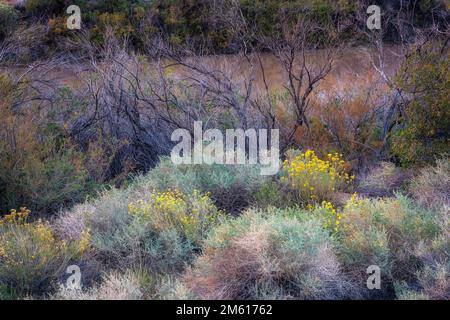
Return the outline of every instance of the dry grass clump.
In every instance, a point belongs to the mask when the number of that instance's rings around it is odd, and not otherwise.
[[[435,166],[423,168],[417,176],[413,178],[410,188],[411,193],[420,204],[428,208],[439,209],[447,207],[447,211],[450,206],[450,158],[443,158],[438,160]]]
[[[50,298],[54,300],[142,300],[144,296],[138,276],[134,273],[130,271],[123,272],[125,273],[113,272],[105,274],[102,278],[100,284],[87,290],[75,289],[69,289],[62,286],[58,292]]]
[[[83,255],[89,247],[90,234],[84,231],[78,240],[69,242],[57,238],[55,234],[48,223],[40,221],[28,222],[29,211],[22,207],[20,211],[12,210],[10,214],[4,216],[0,221],[0,298],[19,298],[29,295],[39,295],[44,292],[52,290],[61,276],[70,264],[79,263]]]
[[[319,221],[311,219],[299,219],[292,217],[292,212],[286,212],[282,210],[276,210],[269,213],[250,210],[237,219],[228,221],[215,229],[207,240],[204,249],[203,254],[196,262],[193,268],[186,273],[184,281],[193,294],[203,299],[263,299],[267,298],[286,299],[301,299],[338,298],[344,296],[343,287],[345,282],[339,273],[340,267],[327,232],[323,230]]]
[[[366,175],[361,178],[358,187],[358,192],[367,196],[375,197],[392,196],[397,191],[401,190],[409,176],[408,174],[394,164],[389,162],[381,162],[370,170]]]
[[[439,263],[432,266],[427,266],[422,270],[416,273],[418,281],[415,286],[411,286],[404,282],[398,283],[397,282],[396,289],[397,298],[401,300],[450,300],[450,266],[448,262],[444,265]]]
[[[348,165],[339,153],[329,153],[325,158],[319,158],[313,150],[307,150],[302,153],[294,151],[288,152],[288,158],[284,161],[283,170],[283,175],[281,180],[294,190],[298,198],[302,203],[307,204],[317,203],[330,198],[334,192],[345,189],[347,185],[351,184],[354,178],[348,172]]]
[[[393,297],[393,286],[395,281],[405,281],[412,284],[417,281],[416,273],[422,269],[424,262],[422,258],[418,253],[420,246],[430,247],[439,237],[443,233],[435,213],[418,208],[411,200],[398,195],[398,198],[374,200],[364,199],[347,206],[343,209],[341,224],[337,236],[341,245],[340,256],[346,270],[363,288],[367,277],[365,271],[368,266],[375,265],[380,267],[384,283],[383,290],[380,294],[384,297]],[[368,290],[366,294],[372,294]]]
[[[233,214],[237,214],[254,202],[254,195],[266,179],[265,177],[260,175],[260,167],[257,165],[228,165],[216,164],[210,165],[206,164],[190,165],[174,165],[169,158],[162,158],[157,167],[151,171],[144,177],[137,181],[136,186],[149,189],[163,192],[169,189],[176,189],[188,194],[196,190],[203,193],[209,193],[211,198],[218,208]]]

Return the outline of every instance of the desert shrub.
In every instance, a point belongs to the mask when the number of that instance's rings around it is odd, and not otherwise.
[[[0,210],[4,211],[25,205],[38,214],[51,214],[63,207],[85,199],[85,196],[94,190],[95,184],[90,178],[83,164],[83,154],[72,145],[69,138],[63,129],[58,123],[46,118],[45,114],[40,114],[35,106],[28,106],[28,108],[13,108],[15,99],[28,99],[24,94],[29,88],[24,85],[16,84],[12,76],[1,74],[0,83],[4,89],[0,91],[0,111],[2,115],[0,119]]]
[[[182,270],[201,248],[203,238],[208,230],[218,222],[221,215],[208,196],[197,192],[190,194],[183,194],[179,192],[169,191],[162,193],[148,193],[146,197],[142,198],[142,191],[138,192],[132,187],[122,190],[114,189],[107,191],[97,199],[83,205],[79,205],[73,209],[62,214],[54,223],[56,231],[65,239],[75,239],[79,238],[81,230],[90,230],[92,247],[104,268],[115,268],[122,269],[143,267],[154,273],[166,273],[170,274]]]
[[[331,202],[327,201],[323,201],[320,205],[314,205],[316,206],[308,205],[314,215],[320,218],[323,222],[323,227],[333,232],[337,232],[340,226],[342,218],[342,212],[337,208]]]
[[[320,221],[306,217],[304,212],[297,212],[272,209],[267,212],[259,212],[252,210],[215,228],[207,239],[203,253],[184,277],[184,282],[193,295],[203,299],[256,299],[275,298],[279,299],[298,298],[304,299],[319,298],[336,298],[343,294],[344,281],[339,275],[340,266],[332,250],[332,243],[327,232],[323,230]]]
[[[308,150],[303,153],[299,153],[294,151],[289,153],[287,158],[284,163],[282,180],[294,190],[301,202],[305,204],[312,203],[317,203],[329,199],[333,193],[344,188],[351,183],[354,177],[349,175],[346,168],[346,162],[342,159],[342,155],[336,153],[327,155],[326,159],[320,159],[313,150]]]
[[[450,207],[450,160],[447,158],[443,158],[438,160],[435,166],[426,167],[422,169],[418,175],[413,178],[410,187],[410,191],[417,201],[422,205],[428,208],[441,209],[445,207]]]
[[[404,66],[400,69],[398,77],[397,84],[405,93],[409,100],[405,113],[401,120],[401,126],[392,135],[392,153],[405,165],[413,165],[434,162],[437,155],[447,152],[450,148],[450,138],[449,134],[450,120],[450,99],[449,95],[450,77],[450,54],[442,53],[441,49],[435,42],[411,53]]]
[[[409,285],[405,282],[397,283],[395,288],[396,290],[397,298],[401,300],[450,300],[450,265],[448,262],[443,264],[437,264],[433,266],[427,266],[423,269],[417,272],[418,283],[413,286]]]
[[[154,298],[161,300],[192,300],[199,299],[193,293],[187,286],[184,282],[177,278],[171,277],[165,277],[159,285],[155,293]]]
[[[399,195],[397,198],[380,200],[358,199],[349,203],[342,211],[342,217],[337,235],[341,245],[340,250],[340,255],[346,271],[360,283],[362,289],[366,280],[366,268],[371,265],[376,265],[380,267],[383,280],[386,284],[379,293],[385,297],[393,294],[393,281],[415,281],[415,272],[421,269],[423,265],[420,257],[416,252],[419,243],[430,244],[438,237],[441,231],[435,213],[418,208],[411,200]]]
[[[191,195],[185,195],[178,191],[169,191],[162,193],[159,192],[150,196],[148,200],[141,200],[136,203],[129,204],[129,211],[132,216],[144,223],[148,222],[158,233],[168,229],[174,228],[185,237],[194,243],[199,244],[211,227],[217,223],[221,215],[207,194],[203,195],[195,190]]]
[[[98,40],[103,41],[103,37],[108,28],[117,38],[122,39],[130,36],[133,31],[133,27],[127,19],[125,13],[118,12],[116,13],[106,13],[108,12],[100,14],[97,18],[97,22],[93,30],[93,37]]]
[[[357,189],[359,193],[369,196],[375,196],[379,197],[386,196],[392,196],[396,192],[401,191],[405,186],[408,175],[403,169],[395,166],[395,164],[387,162],[382,162],[370,169],[368,173],[361,178]]]
[[[169,158],[162,158],[157,167],[149,172],[138,184],[144,185],[148,188],[154,188],[159,191],[164,191],[171,188],[179,190],[184,193],[191,193],[195,190],[204,193],[208,192],[218,207],[228,212],[237,213],[244,208],[253,203],[255,194],[266,178],[260,175],[260,168],[256,165],[227,165],[215,164],[209,165],[205,164],[199,165],[174,165]]]
[[[123,272],[112,271],[103,275],[100,284],[85,290],[75,289],[71,289],[61,286],[58,292],[51,296],[51,300],[142,300],[144,296],[139,279],[138,275],[130,270]]]
[[[2,3],[0,3],[0,39],[4,38],[15,26],[17,23],[17,14],[14,8]]]
[[[252,206],[262,209],[265,209],[269,207],[284,208],[294,207],[298,205],[298,199],[295,195],[292,189],[287,185],[283,183],[280,183],[279,179],[269,179],[262,183],[257,191],[254,195],[254,201],[252,202]]]
[[[50,291],[58,279],[65,271],[67,266],[72,262],[78,261],[89,246],[89,234],[85,231],[80,240],[75,242],[67,242],[57,239],[48,223],[39,221],[32,223],[27,222],[29,211],[23,208],[18,212],[13,210],[0,221],[0,292],[8,297],[22,297],[29,294],[35,294],[39,295]]]

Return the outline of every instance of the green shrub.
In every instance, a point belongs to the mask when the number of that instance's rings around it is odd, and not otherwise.
[[[205,164],[199,165],[174,165],[169,158],[162,158],[160,164],[137,183],[148,189],[155,189],[163,192],[169,189],[176,189],[186,194],[192,193],[195,190],[204,193],[208,192],[216,204],[219,208],[231,213],[237,213],[254,202],[254,195],[266,179],[265,177],[260,175],[260,168],[256,165],[221,165],[217,164],[209,165]]]
[[[1,3],[0,4],[0,39],[4,38],[9,32],[13,30],[17,23],[17,14],[15,9],[5,4]]]
[[[281,181],[285,182],[287,186],[291,187],[295,192],[300,202],[304,205],[318,203],[331,198],[334,192],[345,189],[353,180],[355,176],[350,176],[347,170],[346,162],[342,159],[342,155],[336,153],[332,154],[328,154],[326,158],[320,159],[313,150],[306,150],[303,154],[295,151],[288,152],[288,157],[284,163]]]
[[[404,66],[400,69],[397,84],[408,98],[409,102],[405,109],[404,115],[401,119],[401,126],[393,133],[392,142],[392,153],[405,165],[411,165],[427,163],[433,163],[438,155],[450,151],[450,134],[448,129],[450,125],[450,94],[448,89],[450,85],[450,55],[442,53],[435,42],[411,54]]]
[[[65,239],[77,239],[83,230],[90,230],[92,247],[104,268],[112,269],[145,268],[152,273],[166,273],[170,274],[182,270],[201,248],[203,239],[210,228],[217,224],[221,215],[208,196],[195,192],[186,195],[173,191],[157,194],[147,193],[144,197],[141,189],[135,186],[122,190],[113,189],[105,192],[101,197],[84,205],[80,205],[61,215],[55,223],[55,229]]]
[[[450,159],[447,157],[438,160],[435,166],[423,168],[417,176],[413,178],[410,187],[410,191],[415,198],[421,205],[431,209],[441,210],[450,207]]]
[[[298,298],[302,299],[335,298],[344,296],[345,282],[339,273],[340,266],[332,249],[332,243],[327,232],[322,227],[320,221],[306,217],[304,212],[298,212],[271,209],[265,212],[250,210],[238,218],[229,220],[212,231],[205,244],[203,253],[184,277],[184,282],[194,296],[204,299],[281,299]]]
[[[83,200],[96,186],[84,166],[84,155],[73,146],[63,127],[37,111],[37,107],[33,105],[17,110],[12,108],[14,99],[27,99],[24,94],[28,87],[14,84],[14,79],[7,75],[0,74],[0,85],[6,90],[0,90],[0,111],[2,115],[0,119],[0,211],[7,211],[13,208],[24,206],[28,207],[37,214],[52,214],[61,208]]]
[[[85,231],[80,240],[68,243],[56,238],[48,223],[43,222],[27,223],[29,211],[23,208],[18,213],[14,210],[0,221],[0,292],[7,298],[19,298],[28,295],[40,295],[51,292],[60,276],[65,273],[67,265],[78,261],[89,247],[89,234]]]
[[[364,199],[349,203],[343,210],[341,223],[336,236],[340,243],[340,257],[346,272],[350,273],[363,288],[367,277],[365,273],[367,266],[376,265],[380,267],[383,280],[385,284],[380,294],[386,296],[392,295],[394,281],[415,281],[415,274],[422,266],[421,257],[417,254],[418,244],[430,245],[439,235],[442,231],[438,223],[435,213],[418,208],[411,200],[404,197],[398,196],[397,198],[391,199],[370,200]],[[365,294],[370,294],[368,290]]]
[[[194,190],[193,194],[185,195],[177,191],[170,191],[150,195],[149,199],[145,200],[140,200],[135,203],[129,204],[129,213],[142,224],[148,223],[149,227],[159,232],[174,228],[182,235],[195,244],[200,244],[203,239],[210,228],[216,224],[220,218],[220,213],[213,204],[208,195],[201,195],[198,191]]]

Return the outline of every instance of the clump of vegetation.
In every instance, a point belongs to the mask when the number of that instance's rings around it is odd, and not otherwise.
[[[0,3],[0,40],[7,36],[9,32],[11,32],[13,29],[17,24],[17,14],[14,8],[2,3]]]
[[[413,178],[410,186],[410,190],[413,195],[422,206],[433,209],[444,209],[450,207],[450,160],[447,156],[438,160],[435,166],[426,167],[422,169],[418,175]]]
[[[359,193],[374,197],[391,196],[396,192],[401,191],[405,189],[406,182],[409,175],[406,171],[392,163],[388,162],[382,162],[370,169],[368,173],[361,178],[357,188]]]
[[[10,214],[4,216],[0,221],[0,296],[4,298],[19,298],[34,294],[38,295],[55,289],[57,280],[65,273],[67,267],[72,263],[79,262],[82,256],[89,246],[89,233],[83,232],[80,241],[68,242],[57,239],[49,224],[41,221],[31,223],[27,221],[30,211],[22,207],[20,211],[12,210]]]
[[[255,194],[262,184],[266,181],[265,177],[260,175],[260,167],[257,165],[230,165],[214,164],[210,165],[206,164],[192,165],[174,165],[169,158],[162,158],[160,162],[156,168],[150,171],[148,175],[142,180],[142,184],[148,189],[154,188],[160,191],[164,191],[170,188],[178,189],[184,193],[191,193],[195,190],[204,193],[209,193],[211,197],[219,208],[231,213],[237,213],[253,203]]]
[[[165,273],[169,274],[181,271],[202,247],[203,241],[208,231],[220,222],[222,214],[216,207],[208,195],[195,191],[190,194],[185,194],[173,189],[165,192],[146,193],[136,185],[123,191],[115,189],[106,192],[98,199],[88,204],[80,206],[59,218],[55,223],[56,230],[65,239],[77,239],[84,230],[89,230],[91,234],[91,245],[100,263],[111,268],[118,268],[122,270],[132,268],[145,268],[154,273]],[[147,194],[143,199],[142,194]]]
[[[342,190],[353,181],[354,177],[348,173],[346,162],[342,159],[342,155],[335,153],[333,154],[329,153],[325,159],[320,159],[313,150],[308,150],[303,153],[298,154],[294,152],[289,155],[283,166],[284,175],[281,179],[287,183],[297,194],[301,202],[308,204],[320,202],[330,198],[331,194],[339,190]]]
[[[364,199],[353,201],[346,206],[342,213],[341,225],[336,236],[341,244],[341,251],[340,255],[345,270],[353,276],[362,288],[366,278],[365,269],[360,266],[378,265],[382,273],[382,277],[386,283],[383,294],[388,297],[393,294],[393,285],[395,281],[406,281],[410,283],[416,282],[415,273],[421,269],[421,260],[417,252],[419,244],[430,246],[439,236],[443,231],[439,225],[436,215],[432,212],[418,208],[409,199],[400,196],[393,199],[374,200]]]
[[[266,298],[279,299],[301,298],[305,299],[332,298],[342,298],[344,294],[340,287],[342,282],[339,272],[340,268],[339,263],[332,249],[332,242],[328,234],[322,227],[318,220],[302,218],[300,212],[279,211],[257,212],[250,210],[237,219],[230,220],[219,226],[211,233],[206,242],[203,255],[195,262],[194,266],[185,276],[185,282],[194,295],[204,299],[262,299]]]
[[[0,123],[0,210],[6,211],[10,209],[26,205],[37,214],[46,214],[53,213],[63,207],[84,200],[86,195],[93,191],[95,184],[88,174],[83,162],[84,158],[82,153],[73,145],[62,127],[50,118],[45,118],[45,114],[39,114],[33,107],[27,108],[12,108],[21,98],[25,99],[25,83],[18,83],[10,76],[0,72],[0,111],[2,115]]]
[[[437,46],[428,46],[428,45],[414,51],[408,58],[404,66],[399,72],[397,84],[405,93],[408,98],[408,104],[401,119],[402,123],[399,129],[394,132],[392,139],[392,152],[405,165],[417,165],[434,162],[436,157],[450,150],[450,134],[448,129],[450,125],[450,99],[449,95],[450,79],[450,55],[441,53],[445,48],[441,49]]]
[[[208,195],[203,195],[195,190],[191,195],[185,195],[178,191],[169,191],[162,193],[159,192],[151,195],[149,200],[140,200],[135,203],[129,204],[129,211],[132,216],[143,223],[147,223],[158,232],[174,228],[179,231],[182,235],[194,243],[199,244],[213,225],[217,224],[221,214],[212,202]]]
[[[86,290],[78,289],[69,289],[63,286],[50,298],[53,300],[142,300],[144,296],[139,277],[138,275],[130,270],[122,273],[112,271],[103,275],[100,284]]]

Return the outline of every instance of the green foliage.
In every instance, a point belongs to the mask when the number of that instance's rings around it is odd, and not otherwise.
[[[437,155],[447,152],[450,148],[450,133],[448,129],[450,125],[450,93],[448,89],[450,85],[450,55],[442,53],[435,43],[428,47],[417,50],[411,55],[399,73],[397,84],[410,97],[410,101],[405,110],[401,127],[394,134],[392,138],[392,152],[405,165],[410,165],[434,162]]]
[[[6,296],[3,298],[20,298],[30,294],[41,294],[45,292],[50,292],[55,285],[56,280],[64,273],[67,266],[78,261],[87,248],[89,236],[86,232],[80,241],[67,243],[56,238],[52,230],[48,224],[40,221],[33,223],[27,223],[29,211],[23,208],[18,212],[13,210],[0,221],[0,293]]]
[[[292,212],[287,212],[280,210],[261,212],[250,210],[238,218],[229,220],[212,231],[206,242],[203,256],[199,257],[194,266],[185,278],[185,282],[194,295],[204,299],[258,299],[273,298],[277,299],[296,298],[310,299],[315,298],[334,298],[343,295],[339,282],[343,279],[338,275],[339,267],[337,260],[332,251],[332,245],[328,234],[321,226],[320,221],[313,219],[299,219],[292,217]]]
[[[4,4],[0,3],[0,39],[4,38],[9,32],[13,30],[17,23],[17,14],[14,8],[11,7]]]
[[[177,191],[169,191],[162,193],[153,194],[146,200],[139,200],[135,203],[129,204],[129,211],[131,215],[141,223],[145,224],[159,232],[170,229],[175,228],[180,234],[188,239],[193,243],[199,245],[211,227],[217,224],[220,217],[220,213],[207,195],[203,195],[195,190],[191,195],[185,195]]]
[[[253,203],[254,195],[266,178],[260,175],[260,168],[256,165],[224,165],[216,164],[210,165],[206,164],[196,165],[174,165],[169,158],[162,158],[159,165],[148,173],[139,183],[147,186],[147,188],[153,188],[159,191],[164,191],[168,189],[176,189],[186,193],[191,193],[195,190],[205,193],[208,192],[218,207],[232,213],[237,213],[242,209]]]
[[[383,279],[388,283],[384,288],[384,294],[389,294],[389,283],[391,286],[394,280],[400,281],[404,280],[411,282],[415,281],[415,272],[421,268],[420,257],[417,253],[417,245],[430,245],[443,231],[439,225],[436,214],[432,212],[418,208],[411,200],[404,197],[400,196],[394,199],[374,200],[363,199],[347,204],[342,213],[341,226],[336,236],[340,243],[341,258],[347,271],[354,275],[362,287],[366,278],[364,266],[375,265],[380,267]]]
[[[23,88],[16,86],[11,78],[0,74],[0,82],[4,90],[0,91],[0,111],[2,115],[0,123],[0,210],[7,211],[11,208],[26,206],[38,214],[48,214],[53,213],[63,207],[84,200],[85,196],[94,190],[95,186],[83,164],[84,159],[82,153],[72,146],[62,127],[48,118],[40,118],[33,107],[22,110],[11,110],[14,99],[18,99],[23,92]]]
[[[64,0],[26,0],[25,3],[25,11],[31,15],[38,16],[51,15],[57,13],[65,13],[65,5]]]
[[[86,205],[79,206],[62,216],[56,223],[56,228],[63,238],[68,239],[79,238],[79,234],[84,230],[90,230],[91,236],[91,244],[103,266],[122,269],[133,268],[144,268],[152,273],[165,273],[169,274],[181,271],[201,247],[205,236],[209,229],[218,224],[221,214],[213,204],[207,195],[203,195],[197,192],[185,195],[178,192],[170,191],[158,194],[142,193],[142,189],[136,186],[123,190],[113,189],[105,192],[102,196]]]

